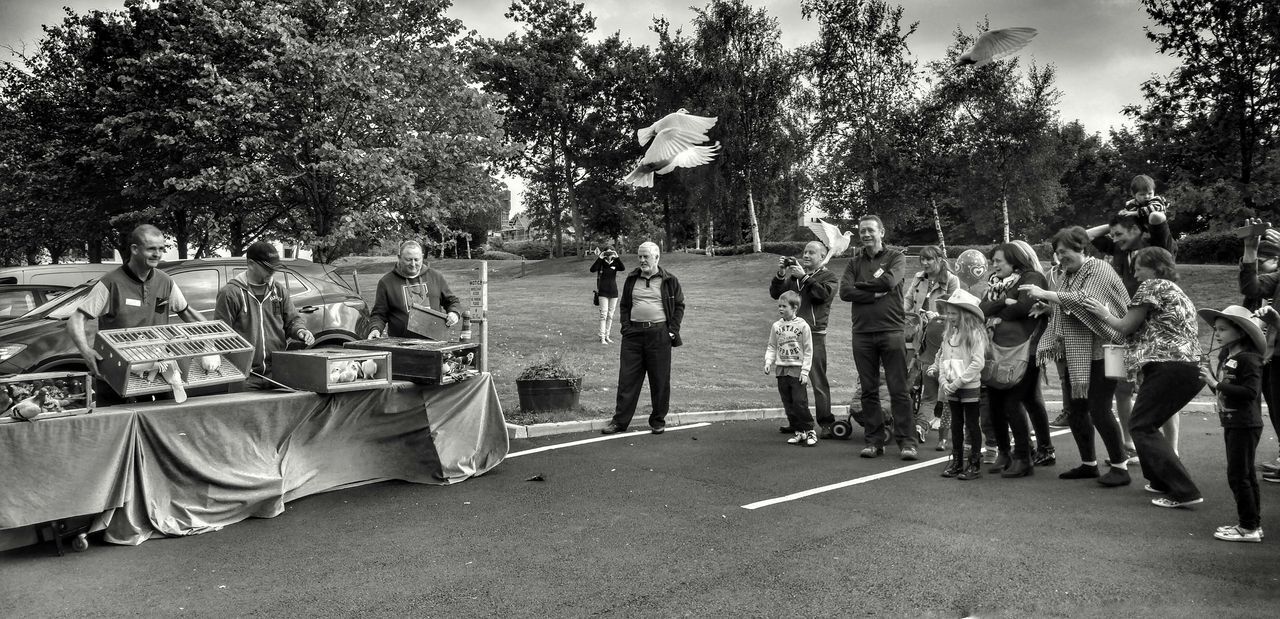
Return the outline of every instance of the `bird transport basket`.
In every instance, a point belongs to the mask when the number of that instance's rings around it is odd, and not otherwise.
[[[1121,345],[1108,344],[1103,346],[1104,350],[1104,373],[1105,377],[1113,379],[1127,379],[1127,370],[1125,366],[1125,361],[1126,347]]]
[[[326,393],[382,388],[390,386],[392,378],[392,360],[389,352],[355,351],[343,349],[314,349],[295,351],[279,351],[272,355],[272,378],[280,383],[297,390]]]
[[[173,391],[173,386],[163,378],[165,361],[176,364],[184,389],[212,385],[243,382],[248,374],[254,351],[252,345],[221,320],[98,331],[94,348],[102,357],[98,368],[104,379],[121,397],[128,397]]]

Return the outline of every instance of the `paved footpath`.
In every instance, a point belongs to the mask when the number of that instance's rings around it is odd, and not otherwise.
[[[1150,505],[1136,469],[1134,486],[1108,490],[1091,481],[1058,481],[1056,473],[1078,463],[1070,435],[1056,437],[1060,463],[1021,480],[988,476],[968,482],[939,478],[940,462],[902,463],[892,447],[883,459],[858,459],[859,442],[824,441],[812,449],[786,445],[775,420],[724,422],[609,438],[583,433],[513,441],[511,458],[487,476],[449,487],[386,483],[319,495],[291,503],[280,518],[247,521],[210,535],[150,541],[136,548],[96,545],[87,553],[50,558],[47,547],[0,553],[0,605],[8,616],[164,615],[471,616],[1093,616],[1132,617],[1275,616],[1280,588],[1280,536],[1260,544],[1231,544],[1211,539],[1215,526],[1234,522],[1234,504],[1226,486],[1221,431],[1208,413],[1183,413],[1183,455],[1207,502],[1190,510],[1163,510]],[[1263,484],[1264,525],[1280,534],[1280,485]],[[1276,452],[1270,428],[1259,453]]]

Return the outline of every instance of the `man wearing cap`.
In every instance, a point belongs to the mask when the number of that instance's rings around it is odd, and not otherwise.
[[[827,373],[827,358],[825,346],[825,339],[831,304],[839,284],[839,278],[822,264],[827,251],[825,244],[816,240],[807,244],[799,260],[779,259],[778,269],[771,281],[769,291],[771,297],[776,300],[786,291],[795,291],[800,295],[801,303],[797,313],[810,327],[812,334],[812,365],[808,376],[814,395],[816,421],[822,429],[822,438],[832,438],[831,429],[836,420],[831,412],[830,389]],[[779,429],[784,433],[791,433],[795,430],[788,425]]]
[[[144,224],[136,227],[129,236],[129,261],[105,275],[96,282],[67,322],[67,329],[91,374],[99,376],[97,363],[102,358],[91,346],[86,335],[85,321],[97,318],[98,330],[129,328],[168,324],[170,314],[174,313],[187,322],[204,321],[204,317],[189,306],[180,289],[167,274],[157,268],[165,251],[166,242],[163,233],[155,226]],[[111,389],[100,390],[102,396],[113,393]]]
[[[1262,238],[1256,237],[1245,238],[1239,274],[1239,289],[1246,299],[1246,304],[1251,299],[1258,299],[1259,309],[1268,306],[1280,308],[1280,299],[1277,294],[1280,272],[1263,272],[1264,265],[1275,263],[1274,259],[1263,259],[1263,246],[1280,246],[1280,231],[1268,229]],[[1280,386],[1280,363],[1272,359],[1264,364],[1262,388],[1273,430],[1280,438]],[[1261,468],[1268,473],[1280,471],[1280,456],[1260,464]],[[1264,223],[1259,219],[1249,219],[1246,224]]]
[[[378,338],[387,335],[394,337],[405,337],[409,335],[407,328],[410,307],[415,304],[424,305],[436,310],[447,312],[446,326],[452,326],[459,321],[459,298],[452,293],[443,275],[425,265],[423,249],[418,242],[407,241],[401,244],[396,267],[379,280],[374,306],[371,312],[371,329],[368,338]]]
[[[270,388],[265,379],[271,376],[271,357],[274,352],[285,349],[290,336],[309,346],[315,342],[314,335],[305,328],[303,318],[296,310],[284,284],[274,279],[275,271],[287,270],[281,262],[277,249],[270,242],[260,241],[252,244],[246,251],[246,270],[233,277],[217,294],[215,309],[216,318],[225,322],[255,347],[251,367],[253,374],[245,383],[252,389]]]

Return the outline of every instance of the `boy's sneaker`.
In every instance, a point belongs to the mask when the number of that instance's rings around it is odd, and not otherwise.
[[[1127,464],[1139,464],[1140,460],[1136,448],[1130,447],[1124,447],[1127,458]]]
[[[1280,472],[1280,457],[1277,457],[1276,459],[1262,463],[1258,467],[1265,472]]]
[[[911,446],[902,447],[900,454],[901,460],[906,461],[913,461],[918,460],[918,453],[916,448]]]
[[[807,433],[803,431],[796,431],[791,438],[787,439],[787,443],[795,445],[802,444],[806,439]]]
[[[1159,507],[1168,508],[1183,508],[1204,502],[1204,498],[1198,498],[1180,501],[1165,497],[1161,497],[1152,500],[1151,503]]]
[[[863,448],[859,455],[863,458],[874,458],[882,456],[884,452],[884,448],[880,446],[870,446],[870,445]]]
[[[1274,483],[1280,483],[1280,472],[1270,472],[1264,473],[1261,477],[1262,481]]]
[[[803,444],[809,447],[816,446],[818,439],[816,431],[811,429],[803,433]]]
[[[1059,414],[1050,424],[1051,427],[1060,428],[1068,428],[1069,426],[1068,419],[1069,415],[1068,411],[1064,409]]]
[[[1231,526],[1229,527],[1221,527],[1214,533],[1214,537],[1219,540],[1237,542],[1251,542],[1256,543],[1262,541],[1261,529],[1252,530],[1244,529],[1238,526]]]

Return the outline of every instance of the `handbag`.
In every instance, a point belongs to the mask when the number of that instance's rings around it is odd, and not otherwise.
[[[599,304],[599,292],[597,291],[593,291],[593,302],[592,300],[593,305],[598,306]]]
[[[1017,346],[1003,346],[992,343],[988,345],[988,355],[981,376],[982,383],[990,388],[1001,389],[1009,389],[1018,384],[1024,376],[1029,363],[1029,349],[1032,338],[1029,338]]]

